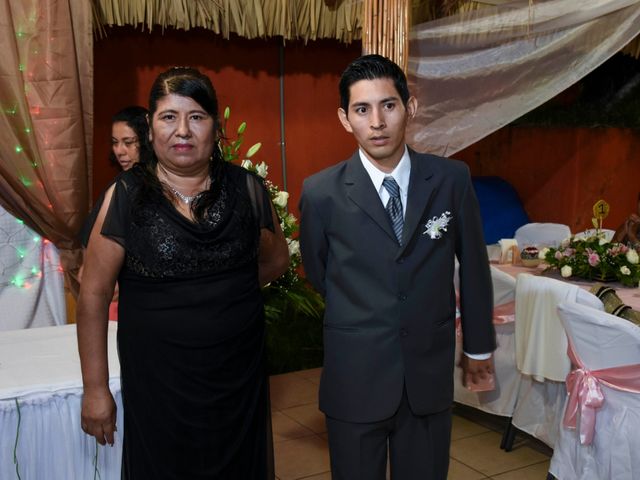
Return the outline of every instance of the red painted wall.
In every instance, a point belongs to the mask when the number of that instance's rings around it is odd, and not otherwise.
[[[157,74],[173,65],[193,65],[210,75],[217,89],[221,108],[231,106],[230,131],[243,120],[248,122],[245,138],[246,148],[259,140],[264,145],[254,159],[269,163],[271,180],[280,185],[283,181],[280,153],[279,64],[279,39],[248,40],[237,37],[227,40],[201,29],[185,31],[155,29],[152,33],[137,31],[133,28],[115,27],[108,30],[106,38],[95,41],[94,169],[94,199],[118,172],[107,161],[110,144],[110,117],[119,109],[131,104],[146,105],[149,88]],[[575,232],[590,226],[591,206],[601,197],[611,204],[611,215],[605,222],[605,227],[614,228],[635,208],[639,189],[637,153],[640,149],[640,135],[634,130],[602,129],[506,127],[455,155],[469,164],[474,175],[499,175],[511,182],[519,194],[532,220],[567,223]],[[296,214],[302,181],[307,176],[350,156],[357,144],[339,125],[336,112],[339,102],[337,86],[341,72],[349,62],[360,54],[360,44],[345,45],[334,41],[319,41],[306,44],[287,42],[284,51],[285,142],[287,163],[287,187],[291,195],[290,208]]]
[[[640,190],[638,153],[640,149],[640,132],[630,129],[602,128],[569,128],[506,127],[453,156],[469,163],[473,175],[497,175],[510,182],[519,194],[532,221],[541,222],[555,222],[567,224],[574,233],[591,227],[592,207],[597,200],[604,199],[610,204],[610,215],[604,222],[604,227],[614,229],[636,208],[638,194]]]
[[[119,109],[132,104],[147,106],[150,86],[159,73],[174,65],[193,65],[210,76],[217,91],[221,112],[226,105],[231,108],[228,132],[233,131],[243,121],[247,122],[244,151],[255,142],[262,142],[262,149],[253,159],[268,162],[269,178],[280,186],[283,180],[280,151],[280,132],[279,39],[248,40],[237,37],[227,41],[203,29],[184,31],[168,29],[163,32],[159,28],[150,33],[126,27],[108,28],[107,38],[96,40],[94,56],[95,82],[94,122],[94,200],[119,171],[108,163],[110,143],[110,118]],[[287,42],[284,51],[285,72],[284,83],[285,115],[285,138],[288,188],[291,194],[290,207],[295,214],[303,178],[349,156],[355,147],[355,142],[339,124],[336,113],[339,103],[337,84],[342,71],[350,61],[360,55],[361,44],[346,45],[333,41],[319,41],[306,44]]]

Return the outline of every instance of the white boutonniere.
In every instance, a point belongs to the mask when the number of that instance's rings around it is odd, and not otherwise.
[[[447,231],[448,225],[452,217],[450,211],[446,211],[439,216],[435,216],[431,219],[425,224],[425,230],[422,235],[428,234],[431,239],[438,239],[442,237],[443,233]]]

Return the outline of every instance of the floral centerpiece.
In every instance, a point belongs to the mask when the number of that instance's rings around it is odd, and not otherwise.
[[[548,264],[548,269],[557,269],[564,278],[575,276],[589,280],[606,281],[618,281],[626,286],[637,287],[640,281],[639,251],[624,244],[606,241],[601,232],[597,231],[593,236],[586,238],[571,237],[563,241],[558,248],[545,248],[540,251],[540,258]]]
[[[264,183],[269,193],[289,248],[290,263],[286,272],[279,278],[263,288],[266,319],[270,334],[267,339],[270,350],[269,358],[271,373],[311,367],[320,362],[322,357],[322,318],[324,307],[323,300],[298,273],[302,262],[297,234],[298,230],[298,220],[287,208],[289,193],[282,190],[268,178],[268,165],[263,161],[255,164],[252,158],[261,149],[261,144],[257,143],[250,147],[244,155],[240,153],[247,124],[243,121],[236,130],[234,139],[229,138],[227,127],[231,109],[226,107],[223,117],[221,149],[225,160],[238,163],[243,167],[264,179]],[[293,357],[306,357],[297,364]]]

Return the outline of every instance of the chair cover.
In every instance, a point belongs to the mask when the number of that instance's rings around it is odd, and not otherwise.
[[[602,404],[595,412],[595,430],[590,444],[583,444],[581,440],[588,432],[583,431],[580,413],[574,430],[561,425],[549,471],[561,480],[598,480],[605,479],[628,480],[640,478],[640,405],[640,396],[638,392],[640,369],[640,328],[612,315],[570,302],[564,302],[558,308],[560,318],[572,345],[578,363],[583,365],[582,371],[591,372],[594,378],[599,378],[601,372],[636,369],[639,375],[630,375],[636,386],[626,391],[614,388],[605,381],[597,381],[602,397]]]
[[[63,273],[57,248],[49,241],[41,237],[0,206],[0,313],[0,331],[61,325],[66,324],[66,311]]]
[[[571,236],[571,231],[567,225],[554,223],[529,223],[517,229],[515,233],[515,238],[518,243],[518,247],[521,249],[527,246],[543,246],[557,247],[565,239]]]
[[[509,312],[514,313],[515,287],[516,280],[510,275],[491,266],[494,302],[494,324],[496,331],[497,348],[494,353],[495,379],[496,388],[492,391],[478,392],[472,392],[462,385],[462,369],[456,366],[454,373],[454,401],[473,407],[492,414],[503,416],[512,416],[518,392],[520,373],[514,368],[515,362],[515,350],[513,314],[509,319]],[[462,341],[457,341],[456,346],[456,360],[462,352]],[[456,290],[457,288],[457,274],[456,276]]]
[[[558,434],[559,420],[562,416],[566,394],[565,379],[570,370],[570,363],[567,353],[567,341],[557,313],[557,304],[567,300],[576,301],[602,311],[603,306],[599,299],[587,291],[575,285],[555,279],[523,273],[517,276],[516,293],[515,352],[517,368],[521,375],[520,385],[512,422],[514,426],[553,447]]]
[[[576,285],[550,278],[523,273],[518,276],[516,287],[516,351],[517,367],[522,373],[533,376],[538,381],[550,380],[564,382],[570,370],[570,363],[567,353],[567,341],[557,313],[557,304],[567,300],[576,301],[603,311],[602,302],[594,295]]]

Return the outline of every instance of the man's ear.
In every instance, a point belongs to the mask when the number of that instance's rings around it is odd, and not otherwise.
[[[353,131],[347,116],[347,114],[343,108],[339,108],[337,112],[338,113],[338,117],[342,125],[348,133],[353,133]]]
[[[418,105],[417,99],[415,97],[411,96],[408,100],[406,105],[406,109],[407,111],[409,120],[413,119],[417,111]]]

